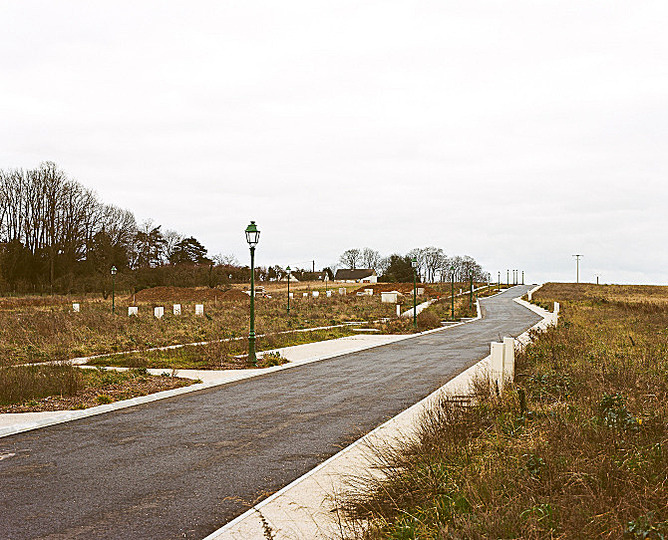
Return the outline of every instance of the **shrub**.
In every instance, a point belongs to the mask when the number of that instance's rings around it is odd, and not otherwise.
[[[437,315],[432,312],[428,310],[423,310],[417,317],[417,322],[418,330],[423,331],[439,327],[441,326],[441,321]]]

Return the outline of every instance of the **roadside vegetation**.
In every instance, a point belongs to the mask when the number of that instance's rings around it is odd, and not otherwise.
[[[378,468],[367,477],[355,479],[347,496],[339,501],[351,538],[381,539],[508,538],[668,538],[668,287],[641,287],[547,284],[534,295],[536,303],[549,305],[558,300],[562,307],[559,326],[539,335],[517,358],[515,383],[499,398],[482,384],[474,401],[468,404],[444,401],[424,419],[416,438],[377,452]]]
[[[81,301],[81,312],[73,313],[70,300],[63,296],[41,297],[17,297],[0,299],[0,405],[14,412],[52,409],[57,404],[73,406],[98,404],[96,395],[109,395],[111,400],[124,398],[123,385],[132,391],[126,396],[138,395],[150,388],[156,391],[173,387],[175,380],[147,376],[146,368],[171,370],[186,369],[244,369],[279,365],[286,360],[274,355],[263,355],[254,366],[247,361],[249,297],[238,290],[164,288],[143,290],[133,298],[116,298],[116,315],[112,315],[109,302],[100,299]],[[379,291],[385,286],[378,284],[375,296],[357,296],[356,292],[366,287],[353,284],[346,296],[339,295],[338,290],[328,299],[323,283],[299,284],[287,316],[287,290],[274,283],[269,297],[258,296],[256,303],[257,350],[261,351],[360,334],[359,330],[387,334],[413,333],[412,317],[396,317],[396,305],[380,303]],[[443,298],[417,316],[418,332],[438,327],[450,317],[450,299]],[[122,374],[110,371],[96,377],[96,370],[84,370],[61,363],[56,365],[24,366],[29,363],[62,362],[72,358],[97,354],[106,355],[89,361],[89,365],[134,368],[141,369]],[[391,284],[390,289],[400,288],[404,293],[401,308],[404,312],[412,306],[412,284]],[[456,318],[472,316],[468,297],[456,298]],[[180,317],[170,314],[171,302],[178,303],[185,297]],[[165,305],[165,316],[160,320],[152,316],[154,305]],[[163,350],[146,350],[154,348],[198,342],[208,343]],[[127,306],[139,305],[140,317],[127,317]],[[205,316],[194,315],[194,303],[205,302]],[[428,286],[424,291],[435,297],[441,292]],[[113,378],[115,386],[113,392],[105,389]],[[430,298],[426,294],[417,298],[418,304]],[[322,294],[317,299],[311,295],[316,289]]]
[[[170,376],[168,372],[161,376],[150,376],[144,368],[122,371],[77,368],[70,365],[44,365],[0,368],[0,413],[50,411],[73,409],[81,409],[188,385],[195,381]]]
[[[134,350],[140,350],[171,345],[245,337],[248,331],[248,299],[243,297],[231,301],[213,300],[205,302],[205,316],[194,315],[195,300],[182,304],[182,316],[171,315],[171,302],[150,301],[133,303],[131,297],[116,298],[116,315],[112,315],[110,300],[95,299],[81,302],[81,312],[74,313],[70,302],[62,297],[40,297],[8,298],[0,300],[0,365],[5,365],[66,360],[77,357]],[[343,296],[334,293],[329,299],[325,295],[323,286],[320,298],[313,298],[310,292],[319,288],[309,288],[309,297],[303,298],[300,290],[290,302],[290,316],[287,315],[287,294],[285,290],[272,292],[271,298],[256,297],[256,333],[270,335],[296,330],[339,325],[351,322],[373,322],[396,317],[395,304],[382,304],[378,296],[358,296],[353,293]],[[280,337],[258,339],[258,346],[264,349],[298,344],[319,339],[317,334],[292,333]],[[413,331],[410,324],[401,321],[392,325],[376,325],[384,332],[407,333]],[[165,306],[165,316],[161,319],[153,318],[153,308],[156,304]],[[408,294],[403,297],[402,311],[412,307],[412,296]],[[139,316],[127,317],[128,305],[138,305]],[[441,323],[438,321],[423,325],[422,330]],[[458,307],[457,317],[467,315]],[[458,306],[465,307],[466,302],[458,300]],[[231,346],[231,355],[240,354]],[[419,303],[429,298],[423,296],[418,298]],[[449,301],[441,300],[444,306]]]

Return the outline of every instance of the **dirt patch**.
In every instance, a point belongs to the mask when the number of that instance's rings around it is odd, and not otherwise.
[[[234,289],[222,290],[217,288],[201,287],[178,287],[162,286],[142,290],[137,292],[134,299],[138,303],[162,303],[173,302],[178,303],[201,302],[214,302],[222,300],[230,295],[235,295],[235,292],[249,298],[241,292]],[[128,300],[132,302],[132,295]],[[230,298],[238,298],[234,297],[230,296]]]
[[[249,295],[237,289],[233,288],[223,292],[222,295],[218,299],[224,302],[236,302],[249,301],[250,299]]]
[[[371,284],[366,284],[351,292],[351,294],[355,294],[358,292],[364,292],[365,289],[373,289],[374,295],[378,295],[383,292],[397,291],[405,295],[412,295],[413,291],[413,283],[369,283]],[[417,288],[424,288],[426,296],[438,297],[439,293],[431,287],[423,284],[417,283]]]
[[[85,409],[103,404],[136,397],[190,385],[194,383],[194,380],[168,376],[146,376],[100,387],[88,387],[81,390],[74,396],[51,396],[21,404],[8,405],[0,406],[0,413],[12,413],[35,412],[54,411],[80,409]]]

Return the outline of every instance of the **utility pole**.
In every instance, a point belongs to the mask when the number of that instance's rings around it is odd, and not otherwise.
[[[312,272],[315,273],[315,262],[313,259],[312,264]]]
[[[581,254],[575,254],[572,256],[576,258],[576,283],[579,283],[579,262],[581,257],[583,257],[583,255]]]

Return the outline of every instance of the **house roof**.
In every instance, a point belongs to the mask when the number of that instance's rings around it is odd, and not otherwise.
[[[376,274],[375,270],[371,269],[340,269],[336,271],[334,280],[357,280],[372,276]]]

